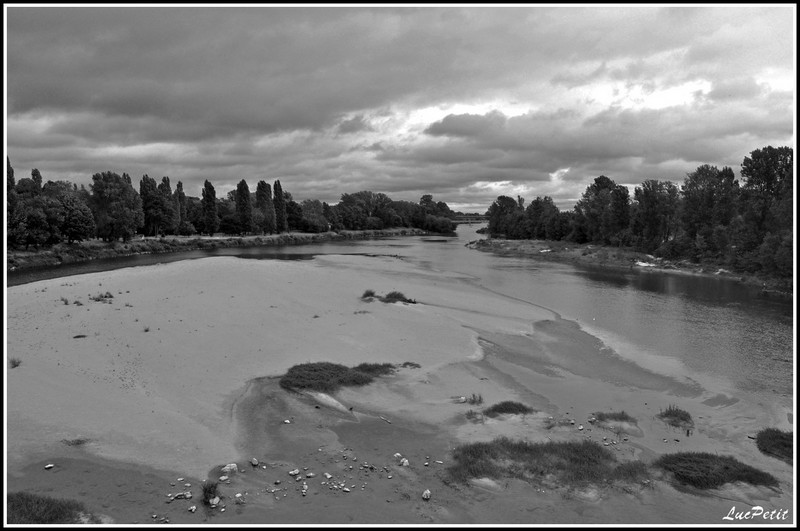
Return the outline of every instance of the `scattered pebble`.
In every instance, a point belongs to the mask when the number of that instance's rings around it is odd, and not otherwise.
[[[429,500],[431,497],[431,493],[429,489],[426,489],[422,494],[422,498],[425,500]]]
[[[194,513],[196,511],[197,507],[193,505],[194,506],[189,507],[188,510],[189,512]]]
[[[52,464],[48,464],[43,467],[47,470],[51,469],[56,465]]]
[[[284,419],[284,424],[291,424],[291,421],[287,419],[285,421]]]

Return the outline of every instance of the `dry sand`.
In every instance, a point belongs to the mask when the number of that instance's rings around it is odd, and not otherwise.
[[[391,257],[327,256],[304,262],[209,258],[42,281],[7,289],[7,357],[21,359],[21,366],[7,370],[7,488],[76,499],[110,522],[252,524],[311,523],[458,524],[721,523],[732,506],[788,509],[794,522],[793,467],[759,452],[749,437],[766,426],[791,430],[791,412],[711,380],[685,377],[680,367],[658,372],[619,356],[595,337],[547,309],[489,292],[457,275],[420,269]],[[456,445],[503,435],[532,441],[616,438],[613,432],[585,422],[592,412],[624,410],[639,421],[613,449],[619,460],[651,460],[665,452],[698,450],[730,455],[778,477],[780,490],[736,484],[698,496],[662,480],[627,488],[573,489],[508,480],[453,484],[444,473]],[[328,361],[352,366],[362,362],[419,363],[361,388],[346,388],[329,397],[288,392],[279,387],[277,377],[297,363]],[[220,466],[236,462],[239,468],[221,488],[227,511],[205,511],[199,500],[201,480],[218,480]],[[538,410],[534,414],[469,421],[464,414],[504,400],[518,400]],[[664,425],[655,415],[672,403],[691,412],[697,425],[690,436]],[[383,294],[397,289],[420,303],[413,305],[362,301],[359,296],[368,288]],[[307,496],[288,472],[295,468],[309,474]],[[191,489],[194,499],[169,502],[168,494]],[[547,418],[576,420],[576,424],[546,429]],[[482,395],[483,407],[458,402],[458,396]],[[349,490],[332,489],[324,473]],[[409,459],[410,467],[400,467],[395,452]],[[103,302],[90,299],[105,292],[114,295]],[[426,488],[433,493],[429,502],[420,497]],[[83,438],[81,446],[64,443]]]

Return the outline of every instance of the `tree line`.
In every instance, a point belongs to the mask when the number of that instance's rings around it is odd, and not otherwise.
[[[740,271],[791,278],[793,274],[793,148],[768,146],[753,151],[742,161],[740,182],[730,167],[719,168],[705,164],[688,174],[680,186],[670,181],[647,180],[635,188],[632,198],[626,186],[617,184],[607,176],[598,176],[587,188],[572,210],[560,211],[549,196],[536,197],[526,208],[522,197],[499,196],[488,209],[488,233],[515,239],[561,240],[629,247],[664,258],[714,262]]]
[[[13,248],[69,243],[97,238],[110,242],[118,240],[127,241],[139,234],[146,236],[217,234],[237,235],[282,233],[287,231],[316,232],[412,227],[434,232],[449,233],[455,230],[454,213],[445,202],[434,202],[431,195],[424,195],[418,203],[391,200],[386,194],[366,191],[343,195],[336,205],[309,199],[297,203],[276,179],[272,185],[263,180],[258,182],[253,193],[244,178],[225,197],[217,198],[214,186],[206,179],[200,197],[187,196],[180,181],[172,188],[169,177],[164,176],[159,183],[145,173],[136,187],[130,176],[109,171],[94,174],[88,189],[66,181],[48,181],[43,184],[39,169],[33,169],[30,177],[15,180],[13,167],[7,157],[7,243]]]

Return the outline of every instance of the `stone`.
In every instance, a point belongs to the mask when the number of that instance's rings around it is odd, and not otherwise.
[[[332,477],[332,475],[326,472],[325,474],[324,472],[324,477],[327,479],[331,479]]]
[[[578,428],[579,431],[582,431],[584,429],[583,425],[579,425]]]
[[[51,469],[56,465],[52,464],[48,464],[43,467],[47,470]]]
[[[431,497],[431,493],[429,489],[426,489],[422,494],[422,498],[425,500],[429,500]]]
[[[235,498],[241,498],[242,496],[242,494],[240,493],[236,493],[235,496]]]
[[[255,458],[252,458],[251,460],[251,464],[253,467],[257,467],[259,465],[259,461]]]
[[[225,475],[223,475],[219,477],[219,481],[222,482],[228,481],[229,480],[229,476]]]
[[[209,499],[209,504],[213,506],[217,505],[220,503],[220,499],[219,496],[215,496],[215,497],[210,500]]]
[[[284,424],[291,424],[291,421],[287,419],[285,421],[284,419]]]
[[[397,459],[403,458],[401,457],[403,456],[399,453],[395,453],[393,457]]]
[[[184,487],[188,488],[191,487],[191,483],[188,483],[188,482],[184,484]]]
[[[350,492],[350,489],[346,487],[345,487],[341,489],[345,492]]]
[[[228,474],[234,472],[239,472],[238,467],[236,463],[231,463],[222,467],[221,472],[224,474]]]
[[[188,510],[189,512],[194,513],[196,511],[197,507],[193,505],[194,506],[189,507]]]
[[[294,476],[298,475],[300,472],[300,470],[299,469],[295,469],[291,471],[290,470],[289,475]]]
[[[312,478],[316,476],[317,475],[313,472],[308,472],[306,475],[307,478]]]
[[[404,458],[403,458],[400,463],[401,466],[409,466],[409,462],[408,459]]]

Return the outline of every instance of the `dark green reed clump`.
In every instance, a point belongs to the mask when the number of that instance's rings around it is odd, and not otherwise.
[[[791,465],[793,461],[793,436],[792,432],[782,431],[775,428],[766,428],[757,433],[756,438],[756,444],[760,451],[764,453],[786,461]]]
[[[722,456],[705,452],[684,452],[663,455],[652,464],[673,474],[676,480],[683,484],[689,485],[701,489],[711,489],[718,488],[727,483],[739,481],[755,485],[778,486],[778,480],[770,474],[756,469],[729,456]]]
[[[502,414],[525,414],[533,412],[533,409],[521,403],[513,401],[503,401],[488,408],[483,411],[484,415],[491,417],[495,417]]]
[[[349,368],[343,365],[326,362],[315,362],[296,365],[290,368],[280,380],[281,387],[288,389],[302,389],[330,393],[335,391],[342,387],[367,385],[373,381],[374,377],[389,374],[396,369],[394,365],[390,364],[363,363],[353,368]]]
[[[78,501],[54,498],[26,492],[16,492],[7,494],[7,524],[72,524],[83,523],[80,516],[84,516],[88,520],[84,523],[101,523],[97,518],[89,515],[84,505]]]

